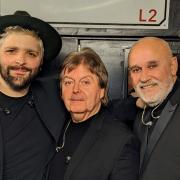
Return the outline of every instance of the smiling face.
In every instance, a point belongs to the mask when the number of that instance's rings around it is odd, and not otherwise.
[[[135,44],[131,50],[129,56],[129,73],[133,87],[139,96],[145,102],[150,106],[154,106],[162,102],[167,96],[171,90],[173,86],[176,79],[177,65],[177,61],[176,57],[172,57],[171,50],[166,42],[157,38],[144,38]]]
[[[39,68],[42,62],[42,53],[39,41],[38,39],[30,35],[23,33],[15,33],[15,32],[9,34],[5,37],[0,40],[0,79],[1,85],[3,84],[15,91],[26,89],[29,85],[32,79],[35,77],[39,70]]]
[[[104,89],[99,87],[99,81],[97,75],[94,74],[90,72],[87,65],[81,64],[74,69],[69,72],[67,68],[64,73],[61,81],[62,97],[66,107],[71,114],[73,121],[78,122],[84,121],[98,112],[101,106],[101,100],[104,96]]]

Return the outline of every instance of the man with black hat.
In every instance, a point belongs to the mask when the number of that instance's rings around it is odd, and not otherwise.
[[[61,49],[61,37],[49,24],[39,19],[30,16],[14,15],[0,16],[0,100],[0,180],[4,180],[8,179],[15,180],[40,180],[45,178],[47,170],[46,168],[55,151],[58,138],[65,118],[63,106],[58,98],[59,92],[55,83],[49,79],[42,81],[35,79],[41,68],[55,58]]]

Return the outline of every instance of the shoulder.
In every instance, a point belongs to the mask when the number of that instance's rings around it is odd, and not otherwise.
[[[48,89],[52,88],[59,89],[59,80],[56,78],[47,77],[45,78],[40,78],[33,81],[32,86],[35,90],[36,87],[37,89],[40,88],[44,89]]]
[[[122,122],[119,121],[109,120],[106,119],[104,122],[103,127],[103,131],[108,133],[109,136],[113,139],[119,141],[117,142],[121,142],[123,141],[124,143],[130,139],[133,139],[135,136],[132,131],[130,127],[126,124]]]
[[[134,98],[130,96],[131,97],[129,97],[125,99],[118,99],[110,101],[109,105],[108,103],[108,108],[109,112],[115,116],[118,121],[124,122],[130,126],[132,127],[136,116],[138,111],[138,108],[136,106],[136,98]]]
[[[52,78],[47,77],[47,78],[38,79],[34,81],[33,82],[31,86],[31,90],[34,98],[35,100],[38,104],[40,106],[47,107],[45,106],[50,107],[50,106],[55,109],[56,109],[60,107],[64,111],[66,111],[64,107],[64,104],[61,99],[60,94],[59,83],[58,79]]]
[[[60,92],[59,83],[58,79],[52,78],[47,77],[47,78],[38,79],[34,81],[33,82],[31,85],[31,89],[34,95],[37,96],[35,95],[42,97],[44,97],[44,95],[47,99],[47,95],[48,96],[52,98],[55,98],[60,99]]]
[[[135,109],[136,111],[136,100],[138,99],[131,96],[127,97],[129,98],[123,99],[115,99],[110,101],[108,105],[108,108],[111,112],[116,113],[121,112],[119,113],[123,112],[127,112],[129,111],[130,113],[130,110]]]
[[[109,112],[107,108],[105,108],[101,114],[101,115],[103,118],[103,125],[102,127],[103,131],[109,133],[109,136],[111,136],[115,139],[127,139],[133,137],[134,137],[134,133],[133,135],[131,128],[125,123],[121,121],[119,121],[117,117],[113,114]]]
[[[130,170],[135,176],[136,177],[138,173],[139,161],[140,143],[138,139],[129,127],[125,123],[118,121],[114,121],[114,116],[110,114],[109,116],[106,116],[107,118],[104,119],[103,126],[101,133],[106,144],[111,147],[111,151],[112,157],[114,153],[115,161],[115,167],[119,169],[119,164],[122,168],[123,167],[128,165],[131,170]],[[111,117],[113,119],[108,119],[108,117]]]
[[[102,155],[108,165],[112,163],[111,179],[121,179],[122,177],[127,180],[133,180],[137,179],[138,170],[139,166],[139,142],[135,135],[134,135],[129,127],[124,123],[120,121],[117,121],[115,116],[107,110],[102,109],[105,111],[101,111],[101,116],[99,116],[101,122],[102,121],[101,127],[99,133],[99,138],[97,138],[96,144],[98,144],[98,152],[104,152],[100,154],[100,158]]]

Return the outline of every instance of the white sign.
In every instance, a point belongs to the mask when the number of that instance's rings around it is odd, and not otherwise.
[[[61,27],[88,27],[127,28],[131,28],[138,29],[136,28],[149,29],[168,29],[169,17],[170,0],[1,0],[1,15],[11,14],[18,10],[24,10],[28,12],[33,16],[41,18],[46,21],[52,24],[61,24]]]

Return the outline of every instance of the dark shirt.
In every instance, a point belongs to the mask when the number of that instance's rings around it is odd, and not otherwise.
[[[0,111],[1,119],[0,119],[3,131],[5,133],[4,136],[7,136],[5,135],[7,132],[8,128],[8,126],[9,128],[15,119],[15,115],[16,117],[18,113],[23,107],[30,95],[29,94],[25,96],[21,97],[11,97],[7,96],[4,94],[0,92]]]
[[[91,122],[92,117],[87,120],[83,122],[77,123],[72,123],[74,122],[70,120],[70,123],[68,127],[68,124],[69,122],[66,123],[63,134],[62,134],[59,142],[59,146],[62,146],[63,142],[63,136],[65,137],[64,142],[64,147],[60,150],[56,154],[51,163],[50,167],[49,176],[49,180],[62,180],[64,177],[64,175],[72,156],[79,144],[88,128]],[[68,129],[65,131],[66,127]]]
[[[41,180],[45,171],[45,167],[49,157],[48,156],[50,145],[52,145],[52,139],[49,135],[49,133],[41,121],[32,100],[32,95],[29,93],[27,96],[16,98],[9,97],[3,94],[0,94],[0,120],[1,126],[0,126],[2,134],[1,133],[2,140],[1,144],[3,145],[3,180]],[[10,113],[7,113],[7,108]]]

